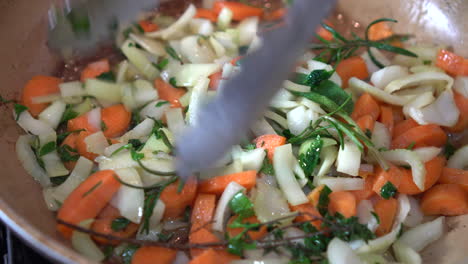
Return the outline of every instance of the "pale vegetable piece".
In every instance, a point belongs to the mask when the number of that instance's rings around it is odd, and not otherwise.
[[[145,118],[152,118],[158,120],[162,118],[167,110],[170,109],[170,104],[163,100],[156,100],[147,104],[140,112],[140,117]]]
[[[364,52],[361,54],[361,58],[365,61],[367,68],[368,72],[371,74],[381,69],[380,68],[380,67],[376,65],[375,64],[370,57],[368,53],[369,52]],[[382,65],[387,66],[391,65],[391,61],[381,52],[377,49],[372,47],[370,49],[373,55]]]
[[[120,88],[118,84],[105,81],[97,79],[87,79],[85,83],[85,90],[87,95],[94,96],[100,102],[104,102],[112,104],[121,102],[121,95]]]
[[[146,36],[153,38],[157,38],[168,39],[176,35],[180,32],[189,24],[190,20],[194,17],[196,13],[196,9],[194,5],[190,4],[189,6],[178,20],[168,27],[158,31],[146,33]]]
[[[275,130],[273,128],[265,119],[266,118],[261,118],[255,122],[254,123],[251,127],[251,130],[256,137],[267,134],[272,134],[276,135],[277,134]]]
[[[344,147],[339,148],[338,154],[336,162],[337,171],[343,173],[353,176],[358,176],[359,169],[361,161],[361,152],[357,146],[353,142],[349,141],[344,141]]]
[[[465,97],[466,98],[468,98],[468,77],[464,76],[457,76],[455,79],[454,86],[454,90]]]
[[[214,27],[212,23],[207,19],[197,18],[195,18],[191,20],[190,19],[189,26],[192,33],[204,36],[208,36],[212,34],[214,30]]]
[[[80,81],[75,81],[71,82],[67,82],[59,84],[60,92],[61,97],[63,98],[64,102],[72,104],[80,103],[82,99],[82,96],[86,95],[83,85]]]
[[[217,19],[217,27],[222,30],[223,30],[227,29],[230,25],[233,17],[233,12],[228,8],[224,7],[220,12]]]
[[[129,68],[129,64],[128,60],[123,60],[123,61],[119,63],[117,72],[116,77],[116,81],[117,83],[121,83],[125,81],[126,80],[126,76],[128,68]]]
[[[171,78],[175,76],[178,71],[180,71],[182,64],[180,61],[175,59],[171,57],[170,57],[168,58],[167,58],[169,62],[168,63],[164,68],[160,75],[160,76],[165,82],[169,82]]]
[[[152,83],[146,80],[140,79],[138,79],[133,83],[136,91],[135,90],[134,100],[135,98],[135,103],[137,107],[142,106],[146,103],[150,102],[150,101],[158,99],[158,93]]]
[[[51,185],[50,179],[42,167],[38,163],[35,155],[31,147],[30,142],[35,138],[30,135],[20,135],[16,143],[16,153],[19,160],[22,166],[34,179],[40,183],[42,187],[46,187]]]
[[[254,200],[253,198],[254,208],[255,214],[261,223],[271,221],[291,215],[291,212],[287,201],[281,191],[263,178],[257,181],[257,190]],[[280,221],[284,225],[291,223],[293,219],[293,217],[291,219],[287,219]]]
[[[431,160],[440,154],[442,150],[442,148],[432,147],[420,147],[422,148],[417,148],[413,150],[420,158],[423,163],[427,162]]]
[[[410,117],[420,124],[426,124],[426,121],[424,120],[424,116],[422,115],[421,108],[426,106],[432,103],[435,99],[435,98],[432,91],[428,91],[426,92],[421,93],[417,96],[411,97],[410,98],[407,104],[405,104],[403,108],[403,112],[405,115]]]
[[[89,234],[83,233],[76,230],[72,234],[71,239],[71,243],[74,249],[88,259],[92,261],[99,262],[105,259],[105,256],[98,246],[94,242]],[[88,219],[83,221],[78,224],[79,226],[84,228],[89,229],[94,221],[94,219]]]
[[[377,87],[381,89],[384,89],[388,84],[394,80],[399,79],[405,77],[409,75],[408,68],[401,66],[396,65],[392,65],[381,69],[373,73],[370,80]]]
[[[52,197],[58,202],[63,203],[70,193],[78,187],[91,173],[94,163],[82,156],[80,156],[73,170],[66,180],[60,185],[54,189],[52,193]]]
[[[374,211],[372,203],[370,200],[363,200],[358,204],[357,209],[357,215],[359,222],[360,223],[367,226],[367,228],[373,232],[375,231],[379,224],[378,223],[376,217],[371,213],[374,212]]]
[[[268,110],[264,113],[264,115],[265,117],[271,120],[272,120],[281,126],[282,128],[286,129],[290,128],[289,127],[287,119],[280,115],[272,111]]]
[[[400,262],[406,264],[420,264],[422,263],[422,259],[420,255],[417,252],[407,245],[399,240],[397,240],[393,245],[393,249],[396,259]]]
[[[409,66],[422,65],[429,60],[432,63],[436,61],[439,49],[444,48],[444,46],[431,44],[419,44],[414,46],[408,47],[407,50],[411,51],[417,55],[417,57],[411,57],[403,55],[398,54],[393,58],[393,63],[405,66]]]
[[[409,69],[411,73],[429,72],[440,72],[445,73],[443,72],[445,71],[440,68],[434,66],[426,65],[415,65],[417,66],[413,66]]]
[[[205,102],[204,101],[205,98],[207,93],[210,80],[211,79],[205,78],[200,78],[195,85],[192,90],[191,98],[190,99],[189,110],[186,116],[187,122],[190,126],[195,126],[200,118],[200,113],[201,109]]]
[[[55,132],[51,126],[47,123],[41,120],[38,120],[32,117],[30,113],[27,111],[23,111],[18,118],[17,122],[20,127],[24,129],[25,132],[30,133],[34,135],[48,134],[55,133]]]
[[[448,75],[444,73],[438,72],[423,72],[419,73],[412,74],[407,76],[393,81],[388,84],[385,88],[385,92],[390,93],[390,94],[403,89],[420,85],[427,83],[430,83],[442,81],[446,82],[445,89],[448,90],[452,88],[454,81],[454,79]]]
[[[101,130],[101,108],[97,107],[88,112],[87,116],[88,122],[91,126],[97,130]]]
[[[243,169],[243,164],[240,158],[238,159],[234,159],[231,164],[226,165],[222,165],[219,167],[210,168],[200,171],[200,178],[203,179],[209,179],[217,176],[221,176],[236,173],[242,172],[244,168]]]
[[[408,196],[408,198],[410,206],[410,210],[407,217],[406,218],[403,223],[406,226],[410,227],[414,227],[418,225],[423,221],[424,215],[422,211],[418,200],[411,196]]]
[[[359,254],[360,259],[362,260],[364,264],[387,264],[389,263],[382,255],[378,254]],[[393,262],[392,264],[394,264]]]
[[[427,123],[450,127],[455,125],[459,118],[460,112],[454,100],[453,93],[450,89],[441,93],[435,101],[420,110],[423,120]]]
[[[319,179],[325,175],[330,169],[334,163],[337,157],[338,152],[337,147],[333,146],[329,146],[327,147],[323,147],[323,148],[320,154],[321,163],[319,165],[319,169],[317,175],[314,177],[313,184],[317,186],[318,184]]]
[[[53,93],[55,94],[51,94],[40,96],[39,96],[34,97],[31,99],[32,103],[36,104],[47,103],[51,103],[57,100],[60,100],[61,98],[61,94],[57,93]]]
[[[289,203],[294,206],[308,202],[308,200],[301,187],[295,177],[293,171],[293,167],[294,157],[292,152],[292,148],[291,144],[287,144],[275,148],[273,160],[273,165],[275,170],[275,174],[280,188],[283,192]]]
[[[308,92],[310,91],[310,87],[308,86],[297,84],[289,80],[285,80],[283,84],[283,87],[288,90],[292,91],[301,92]]]
[[[308,180],[304,172],[297,159],[295,158],[294,157],[293,164],[293,171],[297,179],[300,186],[303,187],[307,184]]]
[[[328,245],[327,250],[327,256],[329,264],[361,264],[363,263],[360,259],[351,248],[348,244],[337,237],[334,237]]]
[[[319,115],[315,112],[309,109],[306,109],[304,106],[300,105],[287,113],[287,122],[289,129],[293,135],[298,135],[302,133],[306,128],[310,126],[311,122],[312,122],[318,119]]]
[[[229,263],[232,264],[286,264],[290,263],[290,262],[289,258],[283,256],[283,257],[272,258],[265,256],[266,257],[262,257],[255,259],[251,259],[235,260]]]
[[[197,84],[201,78],[208,78],[212,74],[220,70],[220,65],[214,63],[210,64],[185,64],[180,67],[179,71],[175,73],[174,77],[176,78],[177,86],[186,86],[191,87]]]
[[[457,150],[450,158],[447,163],[447,167],[451,168],[462,169],[466,169],[468,166],[468,145],[465,145]]]
[[[213,61],[215,57],[214,51],[213,53],[208,42],[195,35],[191,35],[184,38],[180,41],[180,51],[181,55],[188,59],[192,63],[209,63]]]
[[[364,179],[360,178],[356,178],[334,177],[324,177],[326,176],[322,177],[318,180],[318,184],[321,185],[323,184],[328,186],[332,191],[342,191],[363,190],[364,188]]]
[[[212,229],[216,231],[224,232],[225,224],[230,212],[229,203],[232,199],[237,193],[245,191],[244,187],[235,182],[230,182],[227,186],[224,191],[219,200],[214,214]]]
[[[152,134],[146,142],[141,150],[142,153],[147,153],[150,155],[152,155],[152,153],[156,153],[161,151],[164,152],[169,153],[171,150],[164,142],[161,138],[159,138],[154,134]]]
[[[419,155],[411,150],[403,149],[395,149],[397,150],[392,150],[381,152],[382,156],[387,160],[393,163],[400,165],[410,165],[412,173],[413,181],[420,190],[424,190],[426,174],[426,170],[422,161]]]
[[[263,164],[263,160],[265,159],[266,155],[265,150],[261,148],[257,148],[257,149],[246,151],[241,154],[241,158],[240,159],[244,170],[253,170],[260,171],[261,168]]]
[[[145,50],[154,55],[158,56],[162,56],[166,55],[164,44],[159,41],[152,39],[146,37],[141,35],[137,35],[132,33],[129,34],[130,39],[134,41],[139,45]]]
[[[392,135],[390,133],[387,127],[383,124],[379,122],[375,122],[374,127],[374,129],[372,133],[371,140],[374,145],[377,149],[382,148],[390,149]]]
[[[147,79],[152,80],[156,78],[159,74],[158,70],[152,63],[152,62],[144,51],[141,50],[136,47],[137,43],[131,40],[127,40],[122,44],[121,49],[124,54],[130,63],[135,66],[139,73],[143,74]]]
[[[105,147],[106,149],[109,145],[107,139],[104,135],[102,131],[99,131],[88,136],[84,139],[87,149],[88,152],[94,153],[99,155],[103,155],[104,153]]]
[[[40,113],[38,117],[39,119],[40,120],[45,122],[55,129],[57,128],[61,120],[62,116],[65,111],[66,105],[62,100],[59,100],[55,101]]]
[[[371,85],[366,82],[359,79],[355,77],[353,77],[348,81],[349,83],[349,87],[361,92],[366,92],[370,94],[380,100],[387,103],[395,105],[402,106],[406,104],[407,100],[406,98],[394,95],[391,94],[376,87]]]
[[[59,203],[55,200],[53,196],[54,188],[52,187],[48,187],[42,189],[43,198],[48,210],[53,211],[57,211],[60,207]]]
[[[144,203],[145,197],[144,190],[122,185],[114,196],[110,202],[115,208],[117,208],[122,216],[131,221],[138,224],[140,223],[143,212]],[[125,168],[114,170],[117,175],[123,182],[138,186],[142,186],[142,182],[140,176],[137,171],[133,168]]]
[[[130,111],[134,110],[137,108],[137,104],[135,98],[135,94],[136,90],[134,86],[132,84],[128,83],[123,83],[120,85],[121,93],[121,100],[126,109]]]
[[[157,199],[157,201],[154,207],[150,218],[149,219],[149,228],[148,233],[145,232],[141,230],[138,232],[136,238],[139,239],[149,241],[159,241],[160,239],[159,235],[162,231],[162,223],[161,223],[165,210],[165,206],[164,202],[160,199]]]
[[[131,130],[127,132],[121,137],[120,137],[119,141],[123,143],[127,143],[129,139],[138,139],[146,141],[147,138],[151,132],[154,126],[155,122],[155,121],[149,118],[146,118],[140,123]]]
[[[222,58],[226,54],[226,50],[222,44],[217,40],[214,37],[210,36],[209,38],[209,42],[215,53],[218,58]],[[233,66],[229,63],[229,64],[226,63],[225,65],[229,65]],[[211,26],[211,22],[208,21],[210,24]]]
[[[44,164],[45,169],[47,173],[50,177],[54,177],[63,176],[69,174],[69,173],[68,169],[66,169],[61,160],[56,150],[53,151],[41,157]]]
[[[180,135],[182,131],[183,131],[185,127],[185,123],[183,115],[182,110],[181,108],[171,108],[167,110],[166,110],[165,114],[169,130],[176,136]]]
[[[249,46],[255,38],[257,35],[258,26],[259,22],[259,18],[255,16],[256,17],[250,17],[245,19],[241,21],[237,27],[239,31],[239,42],[240,46]]]
[[[399,240],[403,243],[407,245],[415,251],[418,252],[424,249],[428,245],[433,242],[439,239],[443,235],[444,231],[444,223],[445,217],[441,216],[434,220],[417,226],[405,231]]]

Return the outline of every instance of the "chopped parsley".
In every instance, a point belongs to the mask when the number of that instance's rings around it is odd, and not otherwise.
[[[118,217],[120,218],[115,218],[111,223],[111,229],[116,232],[124,230],[130,224],[130,220],[127,219],[123,217]]]
[[[171,46],[167,45],[165,48],[165,50],[168,54],[170,56],[174,59],[180,61],[181,61],[181,58],[179,54],[177,54],[177,53]]]
[[[265,157],[262,167],[261,166],[260,172],[269,175],[275,175],[275,173],[273,165],[268,159],[269,158]]]
[[[170,83],[173,87],[177,88],[178,86],[177,85],[177,81],[175,77],[171,77],[169,80],[169,85]]]
[[[170,61],[166,58],[163,59],[158,63],[157,64],[155,63],[152,64],[154,67],[161,71],[164,70],[164,69],[167,65],[169,62]]]
[[[395,186],[389,181],[381,188],[380,193],[381,197],[385,199],[389,199],[393,197],[396,194],[397,190]]]
[[[156,102],[155,107],[160,107],[166,104],[170,104],[169,103],[168,101],[161,101],[157,103]]]
[[[111,71],[107,72],[105,72],[96,77],[97,79],[105,81],[115,82],[116,80],[115,74]]]
[[[374,218],[376,219],[378,225],[379,224],[381,223],[380,218],[377,213],[376,213],[372,211],[371,213]]]
[[[26,106],[16,103],[14,105],[14,110],[16,117],[15,121],[16,120],[17,122],[20,116],[22,112],[23,114],[23,112],[28,110],[28,106],[27,108]]]
[[[101,120],[100,126],[101,124],[101,129],[102,131],[106,131],[108,128],[105,122]]]
[[[447,142],[443,149],[443,153],[448,160],[455,152],[455,145],[454,147],[451,143]]]
[[[320,159],[320,153],[323,145],[323,141],[318,134],[315,139],[308,140],[302,144],[299,153],[298,161],[306,176],[306,177],[310,178],[312,174]]]
[[[319,199],[318,203],[317,208],[321,215],[326,215],[328,211],[328,207],[329,201],[330,201],[329,196],[332,192],[332,190],[326,185],[325,184],[323,188],[320,192]]]
[[[133,245],[133,244],[128,246],[122,251],[121,256],[122,260],[124,264],[131,264],[133,256],[135,253],[139,248],[139,246],[137,245]]]
[[[60,122],[62,123],[75,118],[79,115],[79,113],[73,110],[73,106],[69,104],[66,107],[64,114],[63,114]]]
[[[45,144],[39,149],[38,156],[41,157],[50,153],[56,150],[57,149],[56,142],[54,141],[52,141]]]
[[[62,145],[57,148],[57,152],[60,158],[63,162],[73,162],[78,160],[80,156],[77,152],[79,152],[77,150],[66,144],[64,145]]]
[[[405,149],[409,150],[413,150],[416,144],[416,142],[411,142],[410,145]]]

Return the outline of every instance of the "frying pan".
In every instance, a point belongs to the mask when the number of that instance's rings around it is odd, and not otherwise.
[[[22,168],[15,155],[15,143],[19,134],[23,133],[15,123],[11,116],[11,109],[4,107],[0,115],[0,218],[21,238],[44,255],[55,261],[62,263],[88,263],[88,261],[72,250],[69,243],[56,232],[54,214],[47,210],[42,197],[41,188]],[[376,18],[385,17],[395,18],[400,22],[393,27],[396,32],[414,34],[416,40],[444,44],[453,47],[457,53],[468,58],[468,0],[388,0],[384,1],[368,0],[340,0],[332,19],[349,28],[354,26],[365,25]],[[60,60],[50,52],[46,45],[46,16],[51,0],[0,0],[0,59],[0,94],[7,98],[18,98],[21,87],[33,76],[39,74],[53,74]],[[422,254],[425,263],[440,263],[455,264],[468,263],[468,216],[447,218],[447,232],[442,239],[429,246]]]

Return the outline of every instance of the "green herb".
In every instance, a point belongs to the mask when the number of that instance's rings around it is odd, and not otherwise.
[[[389,149],[385,147],[381,147],[377,150],[382,152],[383,151],[388,151]]]
[[[130,224],[130,220],[127,219],[123,217],[118,217],[120,218],[115,218],[111,223],[111,229],[116,232],[124,230]]]
[[[142,28],[140,24],[136,23],[134,23],[134,27],[138,30],[139,33],[145,33],[144,29]]]
[[[121,257],[124,264],[131,264],[133,256],[137,250],[138,250],[140,246],[131,244],[125,248],[121,254]]]
[[[130,144],[137,150],[140,150],[144,145],[145,144],[140,141],[142,140],[136,139],[129,139],[128,142]]]
[[[319,199],[317,206],[317,208],[321,215],[325,215],[328,211],[328,207],[329,201],[330,201],[329,196],[332,192],[332,190],[326,185],[325,184],[323,188],[320,192]]]
[[[247,54],[247,52],[249,48],[249,46],[245,45],[246,46],[241,46],[238,48],[238,52],[240,56],[244,56],[243,55]]]
[[[75,8],[70,12],[68,13],[67,18],[71,25],[72,29],[75,34],[88,34],[90,31],[90,19],[87,10],[84,8]]]
[[[409,150],[413,150],[416,144],[416,142],[411,142],[410,145],[405,149]]]
[[[350,95],[346,92],[339,86],[335,83],[329,80],[325,80],[320,83],[321,84],[316,87],[311,89],[312,91],[321,95],[340,105],[345,104],[342,108],[345,112],[349,114],[353,111],[354,105],[352,101],[351,99],[350,101]]]
[[[239,236],[243,233],[229,239],[227,248],[228,252],[235,255],[242,256],[245,249],[246,250],[251,250],[256,248],[256,244],[247,242],[242,236]]]
[[[367,137],[370,138],[372,137],[372,131],[370,129],[366,129],[364,132]]]
[[[78,160],[80,156],[77,152],[79,152],[77,150],[66,144],[64,145],[62,145],[57,148],[57,152],[60,158],[63,162],[73,162]]]
[[[73,106],[69,104],[67,104],[66,108],[60,122],[62,123],[77,117],[80,114],[73,110]]]
[[[64,176],[50,177],[51,183],[55,186],[56,186],[60,185],[66,181],[69,176],[67,175]]]
[[[397,165],[400,167],[406,169],[411,169],[411,166],[410,165],[400,164],[402,165]]]
[[[335,71],[328,71],[321,69],[323,70],[315,70],[308,74],[298,73],[294,73],[290,80],[294,82],[299,84],[313,87],[317,86],[323,81],[327,80],[332,76]]]
[[[132,160],[137,161],[139,161],[144,158],[144,155],[145,154],[141,153],[136,152],[132,147],[130,150]]]
[[[273,165],[268,159],[269,158],[265,158],[263,161],[262,168],[261,166],[260,172],[269,175],[275,175],[275,173]]]
[[[45,144],[40,148],[38,153],[39,157],[41,157],[50,153],[56,150],[57,149],[56,142],[54,141],[52,141]]]
[[[16,120],[17,122],[21,114],[22,113],[27,110],[28,110],[28,107],[25,106],[17,103],[15,103],[13,107],[14,107],[14,110],[16,117],[15,121]]]
[[[97,79],[105,81],[115,82],[116,80],[115,74],[111,71],[107,71],[109,72],[105,72],[96,77]]]
[[[192,211],[190,206],[187,206],[185,210],[184,209],[183,220],[185,222],[189,222],[191,218],[191,211]]]
[[[133,34],[133,28],[131,27],[129,27],[122,32],[122,33],[125,38],[129,38],[129,36],[132,32]]]
[[[352,38],[347,39],[331,27],[323,23],[322,25],[324,29],[330,32],[333,36],[333,40],[329,41],[317,36],[320,43],[314,44],[311,45],[311,49],[320,51],[318,58],[325,61],[329,64],[334,62],[337,64],[342,60],[353,56],[359,48],[366,47],[371,59],[378,67],[382,68],[385,66],[376,60],[370,49],[372,47],[381,50],[412,57],[417,57],[417,55],[405,49],[393,46],[390,43],[395,40],[404,41],[408,39],[410,35],[394,35],[388,38],[376,41],[369,40],[368,36],[370,27],[375,24],[384,21],[393,22],[397,22],[396,20],[385,18],[377,19],[370,23],[366,30],[364,39],[354,34]]]
[[[105,245],[107,246],[104,246],[103,252],[105,257],[105,261],[106,260],[110,259],[113,255],[114,251],[114,247],[110,245]]]
[[[164,70],[164,69],[167,65],[169,62],[170,61],[166,58],[162,59],[158,64],[154,63],[152,65],[156,68],[161,71]]]
[[[242,192],[239,192],[230,200],[229,205],[230,208],[234,214],[239,215],[240,218],[246,218],[254,215],[253,206],[253,204],[247,196]]]
[[[379,224],[382,223],[380,221],[380,217],[377,215],[378,214],[372,211],[371,213],[376,220],[378,225]]]
[[[448,142],[447,142],[443,149],[443,153],[448,160],[453,154],[454,154],[456,149],[455,150],[455,146]]]
[[[86,192],[82,195],[83,198],[90,194],[91,193],[96,189],[102,184],[102,181],[101,180],[97,183]]]
[[[178,86],[177,87],[177,82],[175,77],[171,77],[169,80],[169,85],[170,83],[173,87],[177,88]]]
[[[325,216],[325,220],[322,222],[322,226],[331,230],[330,237],[337,237],[347,242],[361,239],[367,242],[369,240],[375,238],[374,233],[368,229],[366,225],[360,224],[357,217],[353,216],[348,218],[346,218],[342,215],[340,213],[336,213],[334,216],[328,215]]]
[[[252,150],[256,149],[256,145],[251,143],[246,145],[242,148],[248,150]]]
[[[106,131],[108,128],[105,122],[101,120],[100,126],[101,124],[101,129],[102,131]]]
[[[389,181],[381,188],[380,193],[381,197],[385,199],[389,199],[395,195],[397,191],[396,187]]]
[[[157,103],[156,103],[155,107],[160,107],[166,104],[170,104],[169,103],[168,101],[161,101]]]
[[[163,242],[167,242],[173,237],[174,233],[167,233],[169,234],[163,233],[159,233],[157,234],[159,241]]]
[[[306,176],[309,178],[312,174],[320,159],[320,153],[323,145],[323,141],[318,134],[315,139],[311,139],[303,143],[300,148],[299,153],[298,161]]]
[[[181,58],[179,54],[177,54],[177,53],[171,46],[167,45],[165,48],[165,50],[168,54],[170,56],[174,59],[180,61],[181,61]]]
[[[14,100],[10,100],[3,98],[0,94],[0,103],[7,104],[13,102],[14,102]]]
[[[173,183],[178,178],[174,177],[173,179],[168,181],[161,185],[145,193],[145,198],[144,202],[142,219],[141,222],[142,224],[141,231],[139,232],[148,234],[149,233],[150,225],[150,219],[153,213],[154,208],[160,196],[162,191],[169,185]]]
[[[152,130],[151,134],[154,134],[157,139],[161,139],[166,146],[171,150],[173,149],[173,147],[163,129],[164,127],[161,121],[153,119],[155,122],[155,124]]]
[[[423,63],[425,65],[431,65],[432,63],[432,61],[430,60],[424,60]]]

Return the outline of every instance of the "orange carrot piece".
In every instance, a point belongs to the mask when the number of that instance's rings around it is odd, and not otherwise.
[[[210,20],[212,22],[216,22],[217,20],[217,15],[214,11],[207,9],[201,8],[197,8],[197,12],[196,13],[195,18],[201,18]]]
[[[96,219],[92,224],[91,229],[92,230],[99,233],[112,235],[117,237],[124,238],[129,238],[133,236],[138,230],[139,226],[137,224],[130,222],[123,230],[117,231],[112,230],[112,222],[116,219],[121,217],[119,210],[114,207],[108,204],[99,214]],[[93,236],[93,239],[99,243],[104,244],[118,245],[120,242],[116,240],[108,240],[99,236]]]
[[[466,191],[460,185],[456,184],[438,184],[433,187],[424,193],[420,202],[422,212],[426,215],[444,215],[449,216],[462,215],[468,213],[468,195]]]
[[[304,204],[293,206],[290,207],[292,211],[296,211],[302,213],[301,215],[297,216],[294,220],[294,222],[301,222],[310,221],[312,225],[314,225],[317,229],[321,229],[321,227],[322,221],[320,220],[322,216],[316,208],[312,203],[304,203]]]
[[[150,246],[144,246],[136,250],[136,251],[132,257],[131,264],[152,264],[156,263],[161,264],[172,264],[176,258],[177,251],[175,250],[162,247]]]
[[[212,249],[208,249],[203,251],[203,253],[193,258],[189,263],[190,264],[227,264],[232,262],[232,261],[240,259],[240,257],[235,255],[230,254],[225,251],[218,250]]]
[[[369,75],[365,61],[359,56],[355,56],[342,60],[336,67],[336,71],[341,78],[343,85],[342,83],[343,88],[348,86],[348,81],[351,77],[355,77],[361,79],[361,80],[366,79],[370,76]]]
[[[457,123],[452,127],[448,128],[449,131],[454,132],[461,132],[467,129],[468,129],[468,98],[457,92],[454,92],[454,98],[456,105],[460,112],[459,118]]]
[[[394,125],[401,122],[405,120],[405,117],[403,112],[403,108],[401,106],[391,105],[389,106],[392,108],[393,120]]]
[[[390,168],[386,171],[379,167],[376,169],[376,173],[374,181],[372,188],[372,190],[380,196],[382,187],[389,182],[390,182],[397,188],[399,187],[402,180],[402,176],[403,172],[400,168],[390,164]]]
[[[191,230],[193,231],[201,227],[205,226],[213,220],[214,213],[216,205],[216,196],[211,194],[206,194],[200,193],[196,197],[192,211],[191,218]]]
[[[26,84],[22,91],[21,104],[27,107],[32,116],[37,117],[48,105],[48,103],[33,103],[33,98],[37,97],[60,93],[59,85],[62,81],[61,79],[53,77],[38,75],[40,76],[35,76],[30,80]]]
[[[433,146],[437,147],[441,147],[445,144],[447,140],[447,135],[438,125],[430,124],[428,125],[423,125],[415,127],[405,132],[399,136],[393,139],[391,146],[392,149],[405,148],[409,146],[414,144],[414,148]]]
[[[172,87],[172,85],[166,82],[159,78],[155,80],[155,86],[158,92],[159,96],[162,100],[170,101],[172,109],[173,108],[181,108],[182,106],[179,101],[180,97],[181,97],[186,93],[185,89]]]
[[[237,66],[237,65],[239,61],[240,60],[244,57],[242,56],[238,56],[234,58],[230,61],[231,65],[236,66]]]
[[[440,183],[445,183],[458,184],[462,187],[468,192],[468,170],[463,170],[454,168],[450,168],[447,167],[443,168],[442,173],[438,181]]]
[[[84,220],[95,218],[99,213],[109,202],[114,195],[119,189],[121,185],[114,176],[114,171],[110,170],[103,170],[95,173],[90,176],[75,189],[66,199],[58,211],[57,218],[63,221],[73,224],[78,224]],[[58,224],[57,228],[68,240],[71,236],[73,231],[71,228]]]
[[[110,71],[110,65],[108,59],[103,59],[96,61],[89,64],[85,67],[81,73],[81,78],[79,79],[83,82],[91,78],[95,78],[102,74]]]
[[[130,124],[131,120],[131,112],[127,111],[127,110],[123,104],[118,104],[109,107],[103,108],[101,112],[101,117],[102,121],[105,125],[103,132],[106,137],[115,137],[123,135],[127,130]]]
[[[263,15],[262,19],[266,21],[274,21],[278,20],[283,19],[287,12],[287,9],[285,8],[279,8],[271,12],[265,12]]]
[[[320,196],[321,191],[322,191],[325,186],[325,185],[322,184],[314,188],[307,196],[308,199],[312,205],[316,208],[317,208]]]
[[[208,227],[200,228],[192,230],[189,235],[189,242],[192,243],[212,243],[221,242],[220,238],[215,235],[211,230],[211,226]],[[195,257],[202,254],[206,249],[191,248],[190,252],[192,257]]]
[[[395,124],[392,135],[393,138],[395,138],[401,135],[407,131],[415,127],[419,126],[419,124],[417,122],[410,118],[411,119],[404,120],[400,122]]]
[[[270,161],[274,160],[273,159],[274,153],[275,148],[283,145],[286,144],[287,139],[284,137],[277,135],[272,135],[263,135],[258,137],[253,141],[256,143],[256,147],[265,149],[267,151],[267,155]]]
[[[247,189],[250,189],[255,186],[256,182],[257,173],[255,170],[245,171],[216,177],[206,180],[202,181],[199,185],[199,192],[213,194],[217,195],[221,195],[229,183],[235,182],[241,185]]]
[[[378,227],[375,232],[378,237],[382,236],[390,232],[397,212],[398,206],[398,202],[394,197],[389,199],[379,199],[374,205],[374,212],[379,216],[380,223]]]
[[[254,7],[238,2],[237,2],[218,1],[214,3],[213,10],[218,16],[219,14],[223,8],[228,8],[231,12],[232,10],[233,15],[232,19],[235,21],[239,21],[249,17],[258,16],[256,17],[261,17],[263,14],[263,9],[261,8]]]
[[[388,106],[381,106],[380,109],[380,114],[379,121],[383,124],[384,124],[390,133],[391,136],[393,132],[394,122],[393,111],[392,107]]]
[[[76,149],[77,149],[79,154],[84,157],[92,161],[93,161],[97,158],[98,154],[90,152],[88,152],[88,148],[87,145],[84,140],[87,137],[93,133],[87,131],[83,131],[79,133],[77,138],[76,139]]]
[[[266,225],[262,225],[258,231],[250,231],[246,233],[254,240],[257,240],[264,237],[268,232],[267,229]],[[237,216],[232,216],[229,220],[227,226],[227,230],[226,230],[230,237],[233,237],[241,233],[244,229],[245,228],[232,228],[228,226],[233,223],[237,218]],[[241,220],[242,223],[249,223],[251,224],[260,223],[257,217],[256,216],[252,216]]]
[[[72,131],[80,130],[84,129],[86,131],[94,133],[100,130],[100,128],[95,127],[91,124],[89,122],[88,117],[88,113],[85,113],[75,118],[68,120],[67,125],[67,131],[71,132]]]
[[[71,133],[65,138],[61,145],[62,146],[67,145],[71,148],[76,150],[76,141],[78,137],[78,133]],[[64,162],[64,166],[69,170],[72,171],[76,164],[76,161],[67,161],[69,162]],[[78,152],[70,151],[68,152],[72,155],[74,155],[78,154]]]
[[[363,93],[356,102],[351,116],[353,120],[357,120],[361,117],[365,115],[371,115],[374,120],[378,120],[377,119],[380,114],[380,108],[379,104],[370,94],[366,93]]]
[[[220,71],[217,72],[209,76],[210,81],[209,85],[209,89],[212,90],[217,90],[220,82],[222,79],[222,72]]]
[[[153,32],[158,30],[159,29],[158,25],[150,21],[146,20],[142,20],[138,22],[140,26],[143,30],[145,32]]]
[[[441,68],[448,73],[455,76],[458,75],[468,75],[468,60],[454,53],[447,50],[441,49],[439,51],[437,55],[436,64],[437,67]]]
[[[195,177],[191,177],[191,178],[187,180],[182,190],[178,193],[179,181],[174,182],[165,188],[161,193],[160,198],[164,203],[166,207],[163,218],[177,218],[183,214],[187,206],[191,206],[193,204],[197,190],[197,181]]]
[[[393,35],[394,34],[387,22],[383,21],[384,22],[380,22],[373,25],[369,28],[369,39],[373,41],[375,41],[387,38]]]
[[[330,213],[330,214],[334,215],[335,213],[339,213],[348,218],[356,215],[356,201],[355,196],[351,193],[347,191],[335,191],[330,194],[329,197],[330,200],[328,209]]]
[[[364,189],[362,190],[349,191],[355,196],[356,200],[356,204],[359,204],[360,201],[368,199],[374,194],[373,187],[376,176],[372,174],[365,177],[365,180]]]
[[[359,126],[362,131],[366,132],[368,131],[373,132],[374,127],[375,123],[375,119],[371,116],[373,115],[363,115],[357,120],[356,121],[357,125]]]
[[[400,184],[397,188],[399,193],[413,195],[421,193],[427,190],[433,186],[437,182],[441,175],[446,162],[445,158],[441,157],[435,157],[435,158],[425,163],[425,167],[426,171],[424,190],[421,191],[414,183],[412,175],[411,170],[401,168],[402,175],[401,179]]]

